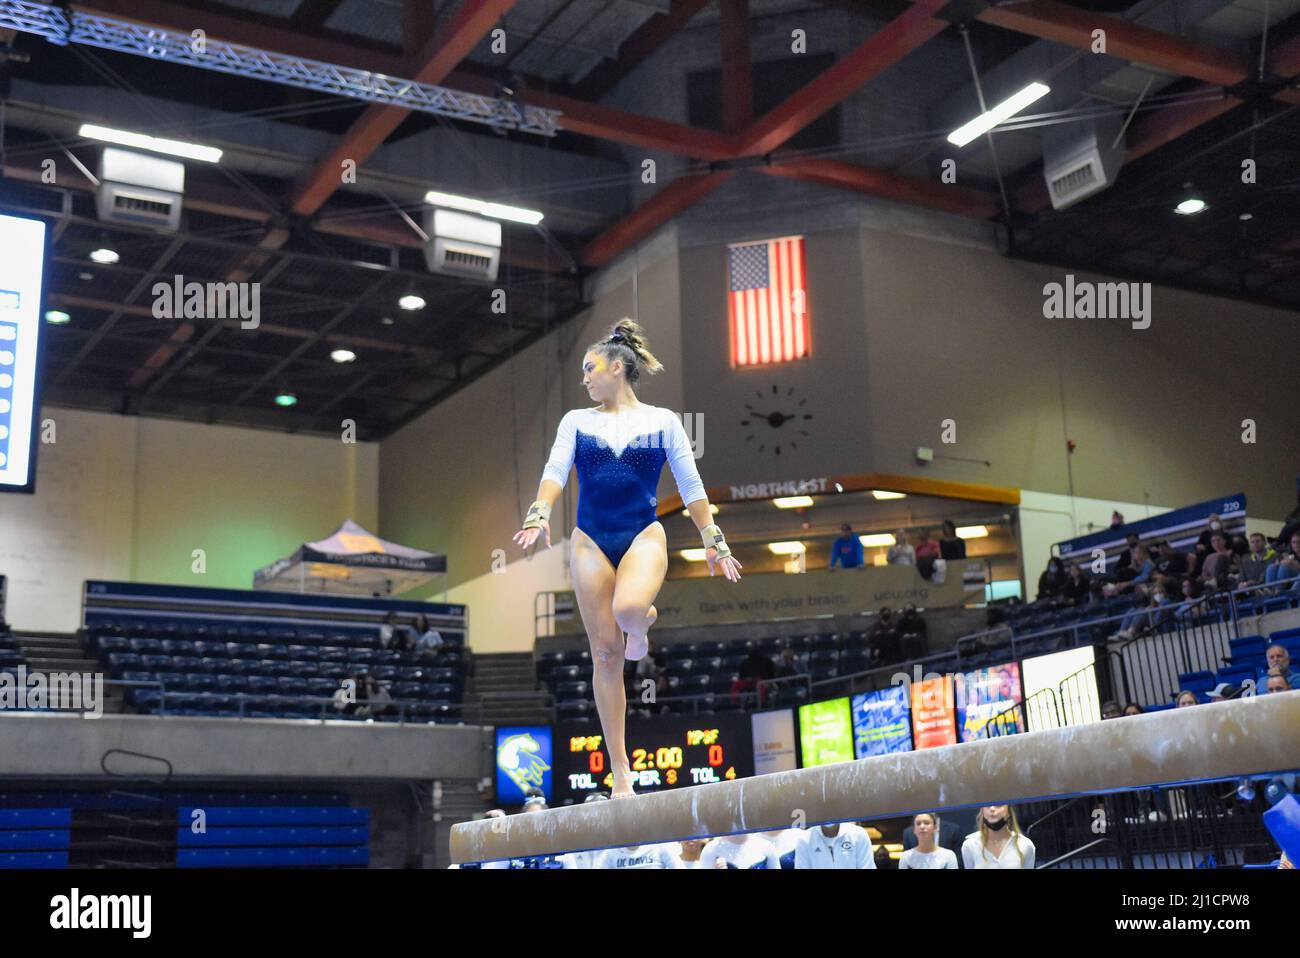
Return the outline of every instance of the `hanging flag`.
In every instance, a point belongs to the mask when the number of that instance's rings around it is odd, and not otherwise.
[[[729,245],[728,250],[728,304],[732,366],[776,363],[806,357],[809,352],[809,313],[805,283],[804,237],[787,237],[763,242]]]

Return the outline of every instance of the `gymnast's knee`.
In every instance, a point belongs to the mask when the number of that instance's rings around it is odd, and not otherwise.
[[[610,671],[617,670],[621,676],[623,665],[623,651],[620,644],[602,642],[592,646],[592,659],[594,668],[598,671]]]
[[[648,609],[637,601],[622,601],[616,600],[613,607],[613,613],[622,631],[629,631],[629,626],[638,627],[643,626]]]

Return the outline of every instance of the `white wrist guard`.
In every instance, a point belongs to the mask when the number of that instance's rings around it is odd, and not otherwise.
[[[522,526],[523,529],[538,528],[542,527],[543,523],[548,523],[552,506],[543,500],[537,500],[530,507]]]
[[[701,531],[703,544],[707,548],[716,548],[717,552],[716,558],[721,559],[731,555],[731,551],[728,547],[720,527],[716,524],[710,524]]]

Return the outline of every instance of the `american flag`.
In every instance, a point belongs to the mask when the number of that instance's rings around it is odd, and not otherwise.
[[[732,366],[739,366],[780,362],[808,356],[809,342],[809,314],[805,281],[804,241],[802,237],[787,237],[763,242],[732,245],[728,247],[728,302]]]

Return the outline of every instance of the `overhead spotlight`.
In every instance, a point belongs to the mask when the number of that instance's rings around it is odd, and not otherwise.
[[[114,129],[89,123],[81,125],[78,136],[168,155],[209,162],[218,162],[223,154],[220,149],[128,131]]]
[[[804,508],[812,506],[815,503],[812,497],[804,495],[805,496],[779,497],[772,500],[773,505],[780,509]]]
[[[432,190],[426,193],[425,202],[432,206],[459,210],[499,219],[503,219],[536,226],[543,218],[543,212],[469,197],[445,193]]]
[[[94,262],[103,265],[112,265],[118,263],[120,258],[119,254],[114,250],[107,248],[99,248],[89,252],[89,259]]]
[[[335,362],[340,364],[353,362],[356,358],[355,352],[344,348],[339,348],[334,350],[330,354],[330,358]]]
[[[381,318],[381,324],[387,326],[393,325],[395,321],[389,316],[385,316]]]
[[[868,548],[877,547],[888,547],[896,544],[895,535],[887,533],[879,533],[877,534],[867,534],[858,536],[859,541],[863,546]]]
[[[1239,215],[1239,220],[1244,221],[1248,221],[1253,219],[1253,214],[1248,212],[1244,212]]]
[[[777,542],[768,543],[768,547],[771,552],[777,555],[797,555],[806,551],[804,543],[797,541],[781,541]]]
[[[947,139],[955,145],[961,147],[986,133],[1050,92],[1050,87],[1042,83],[1035,81],[993,108],[981,114],[948,135]]]
[[[293,393],[287,392],[281,392],[276,395],[274,400],[277,406],[288,408],[296,405],[298,401],[297,397]]]
[[[1209,205],[1202,199],[1198,197],[1190,197],[1177,204],[1174,211],[1182,215],[1194,215],[1204,211]]]
[[[989,534],[987,526],[983,525],[974,525],[968,526],[956,527],[956,534],[958,538],[965,539],[971,539],[987,537]]]
[[[398,303],[399,307],[405,310],[412,311],[423,309],[426,305],[425,299],[418,295],[413,293],[409,293],[399,298]]]
[[[64,325],[69,323],[71,318],[67,312],[60,310],[47,310],[45,314],[45,321],[53,325]]]
[[[882,490],[872,490],[872,496],[877,500],[889,500],[905,498],[907,494],[892,491]]]

